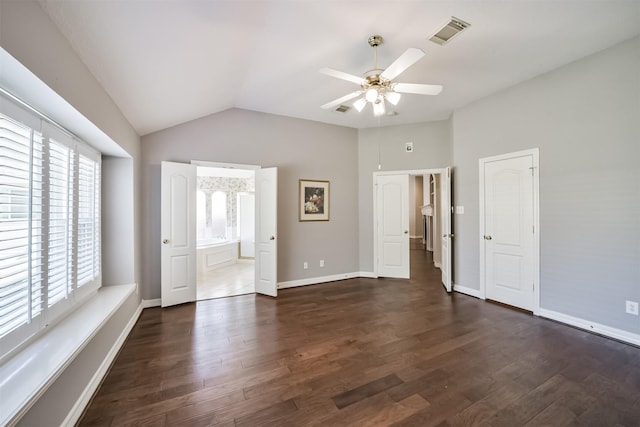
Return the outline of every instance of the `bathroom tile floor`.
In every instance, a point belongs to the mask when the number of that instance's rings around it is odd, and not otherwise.
[[[197,284],[197,300],[202,300],[232,296],[246,294],[255,292],[254,279],[254,260],[240,259],[238,263],[206,273],[198,273]]]

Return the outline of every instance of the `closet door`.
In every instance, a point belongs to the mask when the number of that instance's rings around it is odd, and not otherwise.
[[[410,278],[409,238],[409,175],[379,175],[376,181],[377,238],[378,254],[377,274],[382,277],[405,278]]]

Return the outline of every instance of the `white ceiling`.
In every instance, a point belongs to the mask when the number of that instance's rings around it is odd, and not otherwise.
[[[359,128],[447,119],[453,110],[480,98],[640,34],[640,0],[597,0],[407,1],[308,1],[116,0],[40,0],[42,6],[139,134],[143,135],[216,112],[235,107]],[[344,114],[318,107],[356,89],[357,85],[320,74],[318,70],[325,66],[360,76],[373,66],[373,51],[366,41],[371,34],[381,34],[385,41],[379,49],[379,67],[386,67],[409,47],[421,48],[427,55],[394,81],[445,85],[439,96],[404,95],[396,108],[398,116],[374,118],[369,108],[358,114],[354,109]],[[440,47],[426,39],[453,16],[468,21],[472,27],[448,44]]]

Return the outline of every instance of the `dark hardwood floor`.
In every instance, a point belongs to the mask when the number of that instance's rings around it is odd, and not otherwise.
[[[446,295],[427,252],[412,251],[412,280],[356,279],[279,291],[278,299],[249,295],[204,301],[165,309],[145,309],[81,421],[81,426],[245,426],[358,425],[437,426],[478,425],[499,427],[583,425],[598,426],[640,426],[640,349],[461,294]]]

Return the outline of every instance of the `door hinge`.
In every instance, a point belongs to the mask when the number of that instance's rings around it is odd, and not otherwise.
[[[532,176],[534,176],[534,171],[536,167],[529,167],[530,171],[531,169]]]
[[[535,225],[532,225],[532,233],[535,234]]]

